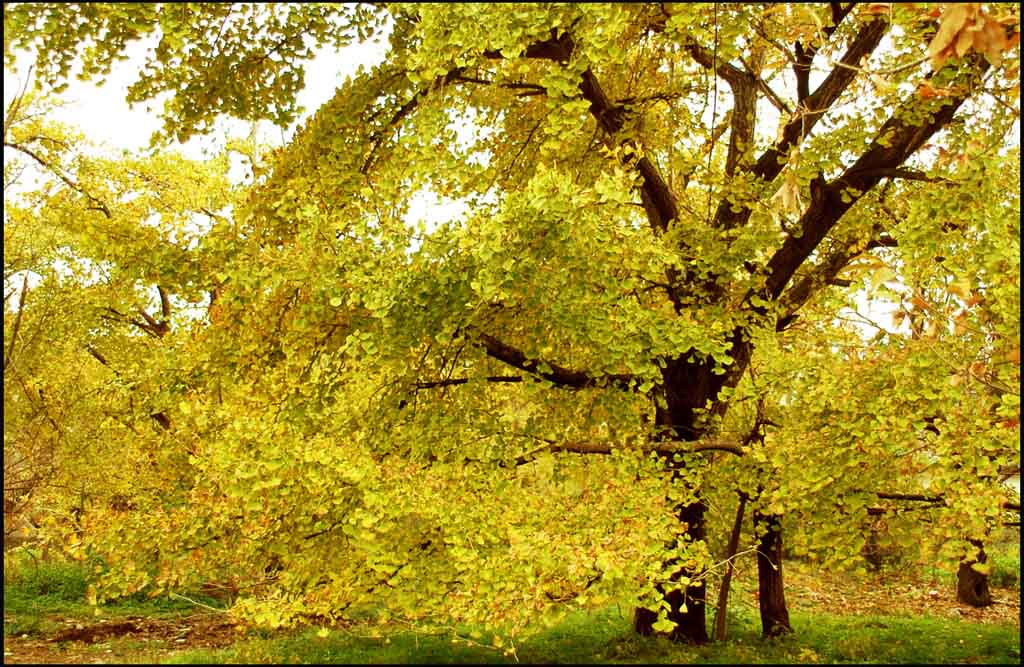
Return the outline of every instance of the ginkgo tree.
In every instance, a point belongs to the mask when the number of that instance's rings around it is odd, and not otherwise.
[[[750,390],[750,368],[782,364],[801,321],[822,333],[849,300],[846,275],[900,248],[891,273],[931,305],[944,273],[926,270],[930,260],[996,246],[1000,262],[1018,238],[988,206],[961,221],[956,197],[992,169],[1019,117],[1019,9],[1009,5],[738,5],[712,4],[473,5],[5,4],[5,57],[32,50],[41,77],[58,87],[80,59],[83,77],[103,75],[131,39],[159,39],[128,96],[135,102],[166,94],[164,137],[187,138],[221,114],[290,122],[312,43],[339,45],[389,30],[384,62],[345,81],[287,145],[263,157],[266,170],[200,242],[203,253],[163,257],[146,276],[163,294],[212,291],[208,317],[160,334],[144,391],[163,420],[157,435],[142,439],[154,457],[132,493],[135,511],[101,514],[78,553],[95,561],[102,595],[185,586],[204,568],[233,572],[241,594],[236,613],[275,626],[314,616],[397,615],[422,623],[442,617],[520,630],[534,620],[626,592],[640,597],[634,627],[688,641],[706,642],[707,496],[736,478],[708,461],[766,459],[745,477],[764,517],[803,508],[791,496],[840,473],[835,458],[816,460],[810,477],[788,476],[766,462],[799,454],[799,434],[811,428],[851,460],[860,442],[839,431],[874,429],[865,441],[882,445],[882,425],[912,439],[924,419],[942,420],[932,453],[955,480],[989,464],[951,461],[958,437],[972,435],[952,403],[975,392],[975,376],[1007,389],[984,410],[1011,423],[1016,409],[1008,383],[1017,368],[986,363],[1009,351],[949,334],[964,353],[955,360],[912,348],[908,384],[874,389],[908,393],[906,403],[860,402],[833,414],[810,376],[858,362],[837,356],[799,377],[777,371],[779,404],[811,406],[789,435],[767,436],[763,419],[730,408]],[[467,213],[447,222],[410,227],[410,203],[422,191],[460,202]],[[985,316],[1004,324],[1018,282],[968,276],[961,265],[956,281],[999,294]],[[62,188],[85,223],[101,219],[108,181],[76,189],[70,176]],[[941,361],[951,362],[964,383],[946,383],[937,398],[917,401]],[[139,259],[116,241],[93,251],[127,269]],[[900,357],[902,342],[879,340],[877,358]],[[944,234],[933,233],[940,210],[957,219]],[[972,327],[970,298],[963,292],[961,326]],[[1018,422],[993,435],[999,443],[1020,432]]]

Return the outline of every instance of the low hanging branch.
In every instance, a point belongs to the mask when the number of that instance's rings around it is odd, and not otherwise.
[[[918,126],[907,120],[910,110],[915,109],[919,103],[915,93],[910,94],[878,131],[874,141],[852,166],[832,182],[828,182],[821,176],[811,182],[811,202],[798,222],[799,234],[789,235],[767,264],[766,293],[770,300],[778,299],[797,270],[844,215],[867,192],[880,182],[890,170],[898,168],[936,133],[947,126],[961,106],[971,94],[969,86],[964,85],[961,90],[950,96]],[[979,78],[991,66],[983,57],[968,58],[972,66],[971,75]]]
[[[655,453],[661,456],[670,456],[676,454],[688,454],[712,451],[723,451],[742,457],[746,452],[746,448],[739,443],[729,440],[707,440],[690,442],[678,441],[663,441],[640,446],[628,445],[615,445],[605,442],[557,442],[553,440],[543,439],[547,444],[532,450],[516,458],[514,463],[517,467],[532,462],[538,454],[547,453],[608,454],[620,449],[637,449],[645,453]]]
[[[478,379],[474,378],[452,378],[434,381],[426,381],[416,382],[414,386],[417,389],[429,389],[463,385],[475,380],[482,380],[491,383],[516,383],[524,381],[522,376],[489,376]]]

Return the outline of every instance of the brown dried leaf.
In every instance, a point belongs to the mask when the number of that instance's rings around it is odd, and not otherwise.
[[[947,6],[940,19],[940,27],[928,48],[928,53],[932,60],[933,67],[937,69],[947,58],[943,54],[949,46],[953,45],[958,35],[965,24],[969,15],[971,8],[969,4],[953,4]]]
[[[998,66],[1002,60],[1002,53],[1008,49],[1007,40],[1004,29],[998,21],[991,19],[987,19],[982,29],[975,33],[973,43],[975,50],[984,53],[992,64]]]

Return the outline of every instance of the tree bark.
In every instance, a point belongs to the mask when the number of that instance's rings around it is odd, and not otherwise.
[[[760,538],[757,556],[760,613],[764,637],[775,637],[792,632],[785,598],[782,565],[782,529],[779,515],[767,515],[755,511],[755,525],[765,529]]]
[[[976,559],[965,558],[960,564],[957,577],[957,598],[959,602],[976,607],[984,607],[992,604],[992,598],[988,582],[988,575],[977,571],[971,566],[975,563],[983,564],[987,562],[987,556],[983,548],[982,542],[978,540],[971,540],[971,544],[978,548],[978,554]]]

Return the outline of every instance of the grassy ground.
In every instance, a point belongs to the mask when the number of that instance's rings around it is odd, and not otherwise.
[[[310,629],[294,633],[239,633],[225,616],[180,600],[155,601],[136,598],[95,609],[84,603],[84,571],[74,564],[48,563],[5,556],[4,662],[125,663],[420,663],[736,663],[1020,663],[1019,547],[1000,551],[992,582],[1012,585],[993,588],[997,604],[981,611],[956,604],[950,575],[936,572],[921,573],[892,566],[880,575],[864,577],[821,573],[810,564],[793,562],[786,567],[787,594],[795,635],[769,642],[760,638],[753,568],[740,569],[733,585],[728,641],[702,647],[679,646],[665,640],[638,638],[630,629],[631,608],[617,606],[569,617],[564,623],[515,646],[514,654],[492,648],[487,634],[467,642],[451,634],[430,636],[393,626]]]
[[[381,640],[335,630],[323,638],[312,630],[287,638],[246,640],[226,649],[191,651],[173,657],[172,662],[182,664],[223,663],[347,664],[362,663],[456,664],[461,663],[536,663],[697,663],[737,664],[752,663],[904,663],[908,664],[995,663],[1019,664],[1020,633],[1015,627],[966,623],[953,620],[882,616],[844,616],[799,612],[792,619],[798,635],[770,642],[760,638],[755,616],[748,614],[735,617],[733,634],[727,642],[701,647],[680,646],[663,639],[641,639],[631,633],[628,620],[607,609],[597,614],[578,614],[563,625],[519,645],[511,656],[487,647],[452,643],[451,638],[422,636],[399,632]]]

